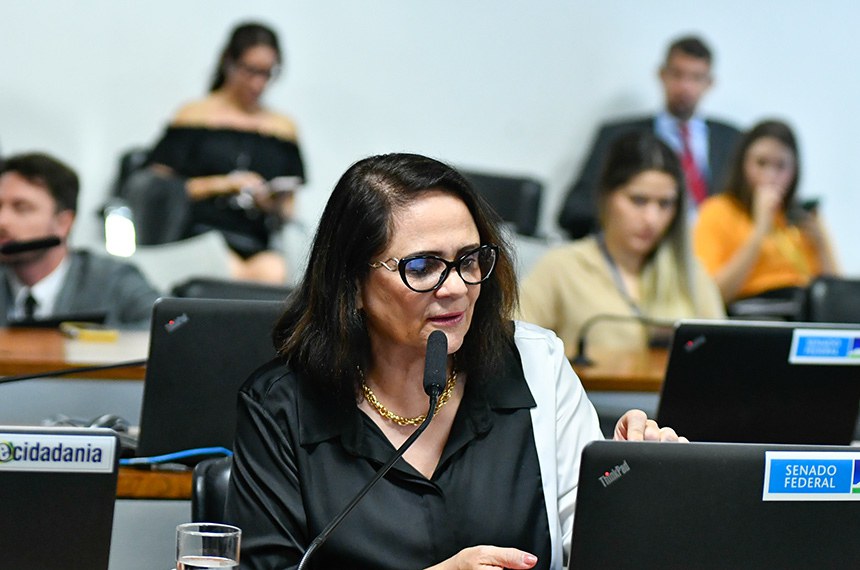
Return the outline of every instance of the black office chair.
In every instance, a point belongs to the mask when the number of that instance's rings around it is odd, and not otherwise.
[[[189,298],[230,299],[265,300],[284,301],[292,291],[292,287],[286,286],[270,285],[253,282],[201,277],[195,277],[176,285],[171,292],[173,296]]]
[[[727,313],[729,317],[735,319],[758,320],[793,321],[803,321],[806,313],[806,289],[799,287],[787,287],[764,292],[758,295],[737,300],[727,305]]]
[[[206,522],[225,523],[224,517],[227,493],[232,467],[232,457],[222,457],[203,460],[195,466],[193,473],[193,485],[191,502],[192,522]]]
[[[123,187],[131,175],[145,166],[149,158],[149,149],[144,147],[132,147],[122,153],[120,157],[117,174],[111,190],[111,195],[121,197],[123,193]]]
[[[846,279],[828,276],[815,278],[807,288],[806,301],[806,320],[812,322],[853,323],[860,323],[860,280]]]
[[[528,236],[536,236],[540,213],[540,209],[543,187],[540,182],[532,178],[511,176],[477,172],[461,169],[460,171],[473,187],[494,209],[503,221],[511,223],[517,233]]]
[[[135,232],[134,240],[137,245],[157,245],[182,239],[189,207],[183,179],[159,174],[146,167],[150,150],[143,147],[132,147],[120,155],[116,176],[112,184],[110,197],[102,209],[102,216],[106,221],[110,215],[120,215],[132,220]],[[106,240],[110,238],[106,227]]]

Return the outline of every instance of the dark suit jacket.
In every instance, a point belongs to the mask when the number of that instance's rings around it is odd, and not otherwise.
[[[558,221],[560,226],[574,239],[587,235],[596,229],[596,204],[597,188],[603,165],[611,143],[623,134],[635,131],[654,131],[655,117],[650,116],[607,124],[601,127],[578,179],[570,188],[563,204]],[[706,118],[708,129],[708,155],[710,176],[707,180],[709,195],[721,191],[730,167],[734,148],[741,135],[740,131],[731,125]]]
[[[97,256],[85,251],[73,251],[69,253],[70,266],[55,303],[53,316],[99,313],[105,313],[105,325],[124,328],[144,328],[148,326],[154,301],[158,298],[159,294],[134,265],[104,256]],[[8,280],[4,279],[0,291],[0,325],[6,325],[9,306],[14,303]]]

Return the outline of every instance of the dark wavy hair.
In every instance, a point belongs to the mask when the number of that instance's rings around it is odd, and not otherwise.
[[[223,86],[226,79],[226,70],[230,64],[240,59],[243,54],[249,49],[258,46],[264,46],[271,47],[277,54],[278,63],[281,64],[283,59],[277,35],[272,29],[260,23],[250,22],[241,24],[234,28],[227,43],[222,52],[217,65],[210,88],[210,92],[215,91]]]
[[[32,184],[45,188],[55,200],[57,212],[68,210],[76,213],[79,190],[79,178],[73,169],[59,160],[45,153],[27,153],[8,157],[0,168],[0,174],[15,172]]]
[[[754,191],[746,177],[744,169],[744,163],[750,147],[758,140],[764,138],[774,138],[788,148],[794,156],[794,177],[788,188],[783,200],[782,210],[788,212],[793,206],[796,192],[800,177],[800,160],[796,138],[790,126],[786,123],[779,120],[766,120],[757,124],[742,137],[736,149],[729,177],[726,183],[725,192],[736,199],[748,215],[752,217],[752,204]]]
[[[511,249],[500,229],[498,216],[455,169],[437,160],[414,154],[388,154],[366,158],[352,165],[339,180],[326,205],[313,241],[307,269],[300,283],[289,299],[284,313],[275,327],[273,338],[280,354],[295,368],[310,376],[315,385],[336,397],[341,404],[354,405],[358,395],[362,371],[370,364],[370,343],[364,317],[357,307],[359,284],[365,282],[369,272],[369,263],[387,247],[392,235],[394,213],[433,189],[446,191],[462,200],[470,212],[478,230],[482,244],[492,243],[499,247],[499,256],[493,276],[482,284],[470,328],[457,355],[458,368],[477,381],[486,379],[512,339],[513,329],[511,320],[517,301],[516,279]]]
[[[661,247],[668,247],[674,260],[674,265],[679,271],[680,291],[693,291],[694,283],[691,273],[689,243],[686,219],[687,195],[684,174],[676,153],[655,135],[646,131],[637,131],[621,136],[613,142],[609,149],[598,189],[598,207],[600,226],[607,224],[607,205],[609,197],[632,180],[636,176],[647,171],[658,171],[671,175],[677,190],[677,203],[675,213],[663,237],[648,257],[649,262]],[[690,294],[695,303],[696,294]]]
[[[686,199],[685,180],[679,160],[675,152],[653,134],[645,131],[635,131],[621,136],[613,142],[609,149],[599,183],[597,199],[600,223],[604,225],[606,213],[606,204],[609,196],[636,176],[650,170],[664,172],[672,177],[677,187],[678,201],[675,215],[667,231],[667,237],[686,230],[684,226],[684,214],[686,210]]]

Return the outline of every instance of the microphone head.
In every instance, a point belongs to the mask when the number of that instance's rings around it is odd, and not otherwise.
[[[446,383],[447,369],[447,354],[448,346],[447,337],[443,331],[435,330],[429,335],[427,346],[425,361],[425,367],[423,383],[425,392],[429,395],[440,394],[443,390]]]
[[[12,255],[25,252],[51,248],[61,244],[61,239],[55,235],[42,238],[23,241],[13,241],[0,245],[0,254],[5,255]]]

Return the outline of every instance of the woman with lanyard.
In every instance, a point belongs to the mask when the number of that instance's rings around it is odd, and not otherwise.
[[[646,323],[654,321],[671,321],[681,318],[720,318],[725,314],[717,288],[691,256],[685,214],[683,175],[678,159],[672,150],[652,134],[643,132],[622,136],[611,147],[599,187],[598,203],[601,232],[549,251],[535,266],[522,285],[521,310],[523,319],[555,331],[564,342],[568,356],[573,356],[581,336],[585,333],[589,345],[621,349],[643,349],[665,332]]]

